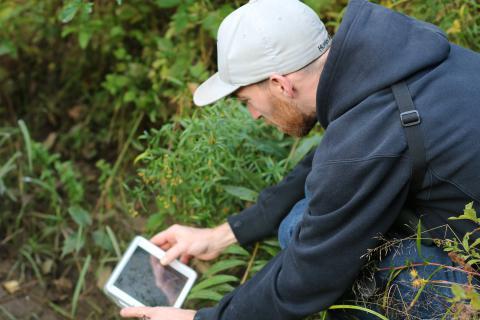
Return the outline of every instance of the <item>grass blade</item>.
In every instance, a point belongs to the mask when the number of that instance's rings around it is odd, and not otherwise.
[[[0,179],[1,179],[9,172],[14,169],[15,169],[15,164],[12,163],[22,154],[20,152],[16,152],[0,169]]]
[[[36,263],[30,253],[23,249],[20,252],[30,263],[33,269],[37,279],[39,282],[42,288],[45,288],[46,286],[44,280],[40,271]]]
[[[6,309],[2,306],[0,306],[0,311],[1,311],[0,315],[3,314],[4,314],[6,318],[4,319],[13,320],[17,320],[17,318]]]
[[[118,259],[119,260],[121,259],[122,255],[118,242],[114,233],[112,229],[108,226],[106,226],[106,230],[112,244]]]
[[[91,260],[91,255],[88,255],[85,261],[80,274],[79,277],[74,293],[73,297],[72,302],[71,316],[74,317],[77,309],[79,296],[83,286],[85,282],[85,277],[89,267]]]
[[[19,119],[18,123],[23,136],[26,148],[27,155],[28,161],[29,171],[32,172],[33,170],[32,150],[32,144],[30,135],[26,125],[24,121]]]
[[[329,307],[329,310],[342,309],[353,309],[362,311],[374,315],[379,318],[383,320],[388,320],[388,318],[384,316],[377,312],[367,308],[353,305],[331,305],[333,306]]]
[[[51,308],[54,311],[64,317],[68,319],[73,319],[71,315],[64,309],[52,302],[49,302],[48,304]]]

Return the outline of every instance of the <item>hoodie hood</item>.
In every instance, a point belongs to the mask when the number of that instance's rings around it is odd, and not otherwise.
[[[371,3],[365,0],[351,0],[338,31],[333,38],[332,46],[317,89],[317,112],[318,118],[323,127],[327,128],[328,124],[346,112],[367,97],[381,90],[422,70],[439,64],[448,57],[450,50],[450,45],[444,33],[434,25],[420,21]]]

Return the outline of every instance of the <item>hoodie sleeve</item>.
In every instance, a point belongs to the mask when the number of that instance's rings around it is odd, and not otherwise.
[[[229,224],[234,233],[236,238],[241,245],[246,245],[250,244],[274,234],[282,220],[289,212],[295,203],[305,197],[304,193],[306,177],[310,173],[314,151],[312,151],[277,185],[264,189],[260,194],[258,198],[257,203],[239,213],[228,218]]]
[[[308,208],[289,246],[283,250],[250,280],[228,295],[215,307],[199,310],[196,319],[247,320],[274,320],[300,319],[306,316],[326,309],[341,297],[344,292],[349,289],[358,274],[363,263],[361,256],[377,244],[376,236],[384,233],[390,228],[403,206],[407,196],[411,171],[411,165],[407,158],[400,156],[372,156],[368,158],[326,162],[313,167],[307,181],[307,186],[313,195]]]

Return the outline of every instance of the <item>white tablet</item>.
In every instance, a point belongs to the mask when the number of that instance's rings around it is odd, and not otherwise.
[[[164,251],[143,237],[135,237],[105,285],[104,290],[107,295],[121,307],[140,306],[164,306],[181,307],[197,276],[196,272],[192,269],[176,260],[167,266],[163,266],[160,262],[165,253]]]

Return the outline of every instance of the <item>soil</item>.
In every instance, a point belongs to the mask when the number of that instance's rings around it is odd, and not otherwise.
[[[97,287],[86,288],[79,299],[78,310],[74,317],[67,316],[70,312],[74,286],[68,283],[73,280],[66,278],[62,280],[46,278],[46,288],[42,288],[33,276],[29,279],[19,281],[19,290],[13,293],[8,293],[2,285],[7,280],[15,280],[15,274],[13,274],[7,279],[8,274],[15,262],[16,261],[12,259],[5,258],[0,260],[0,320],[35,320],[39,319],[44,320],[79,319],[120,319],[117,308]],[[55,303],[58,307],[62,308],[67,315],[63,315],[51,306],[51,302]]]

